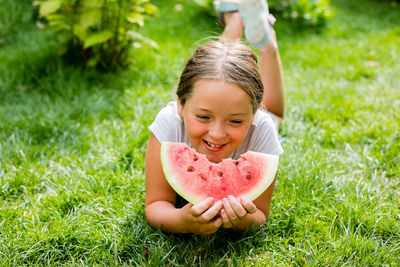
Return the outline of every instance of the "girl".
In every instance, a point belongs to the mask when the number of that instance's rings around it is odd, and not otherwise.
[[[146,153],[146,191],[145,212],[147,221],[154,227],[170,233],[192,233],[206,235],[214,233],[221,227],[243,230],[254,225],[258,226],[264,223],[268,216],[275,180],[267,190],[253,202],[245,198],[231,197],[215,202],[210,198],[196,205],[188,203],[179,204],[182,200],[169,185],[164,176],[160,160],[160,143],[164,141],[184,142],[206,156],[210,161],[218,162],[227,157],[235,159],[248,150],[280,155],[283,151],[278,139],[277,127],[283,117],[284,99],[282,71],[274,31],[270,29],[270,41],[260,49],[261,59],[261,76],[258,70],[257,57],[250,48],[239,41],[244,27],[240,13],[235,11],[222,13],[226,26],[220,40],[211,42],[199,47],[188,61],[181,75],[177,90],[177,102],[171,102],[161,110],[149,128],[151,132]]]

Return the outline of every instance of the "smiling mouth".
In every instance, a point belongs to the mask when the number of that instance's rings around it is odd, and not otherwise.
[[[214,151],[218,151],[222,149],[223,146],[224,148],[225,144],[214,144],[207,141],[203,139],[203,141],[206,145],[208,149]]]

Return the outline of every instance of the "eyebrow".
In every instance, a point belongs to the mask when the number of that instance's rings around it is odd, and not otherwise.
[[[249,114],[245,112],[243,113],[238,113],[228,114],[231,116],[245,116]],[[211,111],[205,108],[199,108],[196,110],[206,112],[208,113],[211,113]]]

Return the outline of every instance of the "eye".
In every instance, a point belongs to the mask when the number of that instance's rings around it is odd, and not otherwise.
[[[230,123],[237,125],[238,125],[242,124],[243,121],[241,120],[230,120]]]
[[[200,120],[205,121],[210,119],[210,117],[206,115],[196,115],[196,117]]]

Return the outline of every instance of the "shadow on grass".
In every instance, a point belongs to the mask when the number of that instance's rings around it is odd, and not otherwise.
[[[220,266],[243,264],[248,257],[254,256],[258,248],[265,250],[265,240],[268,239],[268,227],[263,227],[245,232],[236,232],[225,229],[221,229],[215,234],[208,236],[204,236],[189,234],[166,234],[151,228],[144,219],[144,214],[138,214],[127,221],[121,226],[120,245],[118,249],[118,256],[121,263],[132,263],[140,264],[183,265],[187,266],[191,265]],[[242,253],[247,250],[247,254]]]

